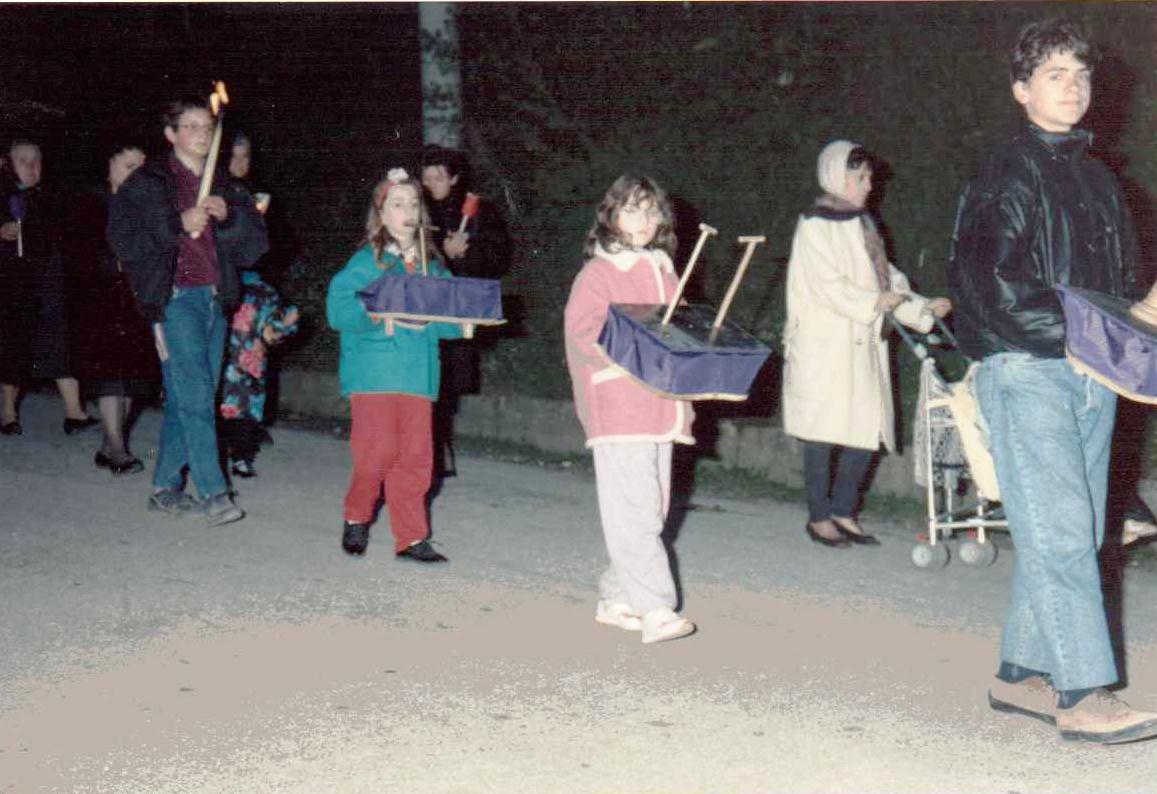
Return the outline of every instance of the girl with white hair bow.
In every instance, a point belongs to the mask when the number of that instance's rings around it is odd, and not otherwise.
[[[814,542],[831,547],[878,544],[855,520],[860,490],[873,454],[883,445],[888,451],[895,448],[891,379],[884,323],[886,314],[923,332],[931,330],[933,314],[941,318],[952,309],[947,298],[927,299],[911,291],[907,278],[888,261],[883,241],[865,205],[872,188],[872,158],[860,145],[839,139],[826,145],[819,156],[817,175],[823,193],[798,220],[787,275],[787,318],[784,336],[783,412],[785,432],[802,441],[809,516],[805,531]]]

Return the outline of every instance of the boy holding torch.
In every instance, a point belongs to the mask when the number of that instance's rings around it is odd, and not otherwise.
[[[249,197],[225,198],[225,175],[215,173],[216,158],[210,155],[217,123],[207,101],[189,96],[172,102],[165,109],[163,134],[173,148],[169,156],[149,160],[128,179],[110,203],[109,238],[131,284],[141,313],[153,326],[166,395],[163,424],[149,508],[177,516],[196,511],[203,512],[210,527],[240,520],[245,514],[233,503],[218,458],[215,396],[219,379],[227,324],[240,295],[238,269],[256,261],[269,248],[263,222]],[[186,467],[195,485],[199,500],[184,492]],[[201,191],[202,180],[212,189]]]

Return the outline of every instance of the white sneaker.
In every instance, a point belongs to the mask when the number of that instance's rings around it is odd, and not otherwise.
[[[642,643],[647,644],[680,638],[692,634],[696,629],[695,624],[666,607],[662,607],[648,612],[642,617]]]
[[[642,619],[637,615],[632,613],[631,609],[627,604],[598,600],[595,618],[597,622],[608,625],[615,626],[628,631],[640,631],[642,627]]]

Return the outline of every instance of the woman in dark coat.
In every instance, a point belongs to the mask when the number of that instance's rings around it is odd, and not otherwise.
[[[138,396],[160,375],[149,326],[137,310],[130,287],[106,238],[108,199],[145,160],[144,152],[134,145],[117,145],[111,148],[108,163],[108,189],[85,195],[74,201],[66,246],[72,337],[72,365],[86,392],[97,397],[104,431],[102,443],[94,458],[95,465],[118,475],[143,471],[143,463],[128,451],[126,423],[134,396]]]
[[[30,378],[54,379],[65,405],[64,432],[70,434],[97,425],[97,420],[88,417],[80,397],[78,384],[70,371],[66,283],[60,250],[61,230],[61,205],[55,194],[41,186],[42,155],[38,144],[21,138],[10,145],[9,158],[14,178],[0,193],[0,435],[22,435],[18,414],[18,399],[21,386]]]

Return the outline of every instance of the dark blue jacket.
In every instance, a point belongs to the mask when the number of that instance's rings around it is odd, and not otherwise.
[[[169,168],[169,157],[148,161],[131,175],[112,198],[109,210],[108,238],[132,287],[141,314],[152,323],[161,321],[175,282],[180,236],[184,233],[177,205],[176,177]],[[211,194],[225,197],[228,207],[227,218],[222,222],[213,221],[218,264],[218,292],[223,309],[228,317],[240,299],[239,269],[253,265],[269,248],[263,219],[247,193],[228,190],[224,171],[217,172]]]

